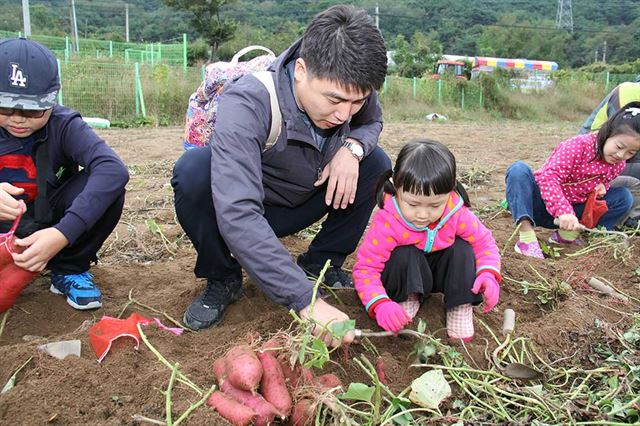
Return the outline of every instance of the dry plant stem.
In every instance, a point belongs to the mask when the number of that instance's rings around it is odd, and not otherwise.
[[[160,421],[155,419],[153,419],[140,415],[137,414],[132,416],[132,419],[138,422],[145,422],[157,425],[160,425],[165,426],[165,422]]]
[[[6,322],[7,320],[11,309],[8,309],[4,314],[0,323],[0,337],[2,336]]]
[[[509,379],[508,377],[501,374],[497,372],[488,370],[479,370],[470,368],[460,367],[446,366],[434,364],[411,364],[410,367],[420,367],[438,369],[460,372],[479,374],[483,375],[494,376],[501,379]]]
[[[521,226],[521,222],[519,223],[518,223],[512,234],[510,236],[505,243],[500,253],[501,257],[503,255],[506,249],[510,242],[513,238],[518,232],[519,231]]]
[[[168,386],[166,391],[164,391],[165,396],[166,414],[166,426],[173,426],[172,415],[172,392],[176,377],[178,371],[179,363],[175,363],[173,367]]]
[[[164,312],[142,303],[138,301],[132,297],[132,293],[133,289],[131,289],[129,293],[129,301],[125,305],[121,311],[117,318],[121,318],[124,312],[130,304],[135,304],[141,307],[161,315],[173,324],[179,327],[185,331],[191,331],[179,322]]]
[[[145,344],[154,355],[164,364],[169,368],[173,370],[174,365],[169,362],[158,350],[153,347],[142,330],[140,324],[137,324],[137,328],[142,339]],[[183,383],[194,390],[200,395],[203,395],[203,391],[182,373],[178,371],[177,374],[177,380]]]
[[[173,426],[177,426],[184,420],[196,409],[204,404],[209,398],[216,388],[216,385],[212,385],[211,387],[204,395],[199,401],[189,407],[176,421]]]

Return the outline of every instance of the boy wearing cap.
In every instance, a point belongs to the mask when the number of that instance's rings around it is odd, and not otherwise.
[[[23,253],[12,253],[16,266],[31,271],[42,271],[45,267],[51,271],[51,292],[65,295],[70,306],[82,310],[102,307],[101,294],[88,270],[91,261],[95,261],[97,252],[118,222],[123,208],[125,188],[128,178],[127,168],[115,153],[82,119],[79,113],[55,104],[60,85],[56,59],[47,48],[33,41],[22,38],[0,40],[0,232],[6,232],[16,218],[22,216],[16,233],[16,245],[24,249]]]

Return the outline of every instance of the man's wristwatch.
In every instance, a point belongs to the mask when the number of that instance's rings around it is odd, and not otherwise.
[[[362,161],[362,160],[364,156],[364,151],[362,147],[358,144],[352,142],[345,138],[342,142],[342,146],[347,148],[358,161]]]

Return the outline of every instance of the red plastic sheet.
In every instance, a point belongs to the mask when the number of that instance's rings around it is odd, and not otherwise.
[[[11,255],[14,252],[19,253],[19,249],[14,244],[15,237],[14,233],[20,221],[20,216],[15,219],[9,232],[5,233],[0,233],[0,313],[4,312],[13,306],[17,298],[22,291],[34,278],[39,273],[35,272],[31,272],[16,266]]]
[[[100,362],[105,358],[115,340],[121,337],[131,337],[136,341],[135,349],[139,349],[140,335],[136,324],[146,325],[151,323],[155,323],[161,328],[177,335],[181,334],[183,330],[179,328],[170,328],[163,325],[158,318],[149,319],[144,317],[137,313],[133,313],[128,319],[120,319],[107,316],[103,316],[101,320],[89,329],[89,339],[91,346]]]

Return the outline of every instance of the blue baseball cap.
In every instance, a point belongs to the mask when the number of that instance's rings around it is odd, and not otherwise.
[[[55,104],[60,85],[57,63],[56,58],[50,50],[37,42],[23,38],[0,40],[0,107],[30,110],[43,110],[52,108]]]

